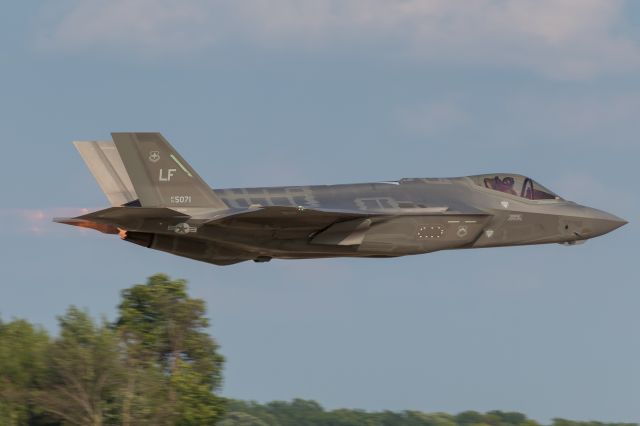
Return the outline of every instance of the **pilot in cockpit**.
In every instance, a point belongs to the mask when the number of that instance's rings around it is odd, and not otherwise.
[[[486,187],[499,191],[510,194],[514,195],[518,195],[514,188],[515,182],[514,177],[507,176],[502,179],[498,176],[493,177],[495,178],[485,178],[484,181]]]

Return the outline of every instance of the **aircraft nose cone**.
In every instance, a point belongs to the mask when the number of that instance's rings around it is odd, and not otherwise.
[[[602,211],[594,209],[589,209],[591,210],[588,216],[588,226],[590,235],[595,236],[603,235],[623,226],[628,223],[626,220],[612,214]]]

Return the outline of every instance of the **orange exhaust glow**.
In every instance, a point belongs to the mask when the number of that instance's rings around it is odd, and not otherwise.
[[[119,228],[118,229],[118,233],[119,237],[123,240],[126,240],[127,236],[127,231],[125,229]]]

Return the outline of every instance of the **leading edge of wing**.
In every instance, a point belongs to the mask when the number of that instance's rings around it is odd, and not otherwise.
[[[238,210],[230,210],[217,214],[204,224],[223,224],[235,221],[260,222],[266,220],[285,220],[300,221],[317,219],[335,221],[361,218],[384,217],[413,216],[433,216],[458,214],[486,216],[486,212],[475,209],[463,212],[450,210],[446,207],[434,207],[374,210],[353,210],[299,207],[285,206],[264,206],[260,207]]]
[[[378,213],[362,212],[345,210],[323,209],[301,207],[281,206],[264,206],[260,207],[238,210],[230,210],[220,213],[209,220],[204,224],[211,224],[235,220],[246,220],[248,221],[266,219],[301,218],[336,218],[340,217],[345,218],[352,218],[378,215]]]

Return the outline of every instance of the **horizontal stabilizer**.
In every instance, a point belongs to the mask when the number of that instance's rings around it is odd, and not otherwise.
[[[169,218],[172,219],[187,219],[191,216],[166,208],[155,208],[133,207],[114,207],[83,215],[75,218],[94,221],[102,223],[126,223],[129,221],[147,219]]]
[[[176,219],[187,220],[191,216],[166,208],[123,207],[113,207],[90,213],[73,218],[53,218],[54,222],[98,230],[100,232],[113,234],[118,232],[118,228],[126,228],[133,227],[146,219]]]
[[[116,226],[108,224],[101,223],[97,223],[92,221],[74,218],[54,218],[53,221],[59,223],[80,227],[89,229],[93,229],[101,232],[107,234],[118,234],[119,230]]]

